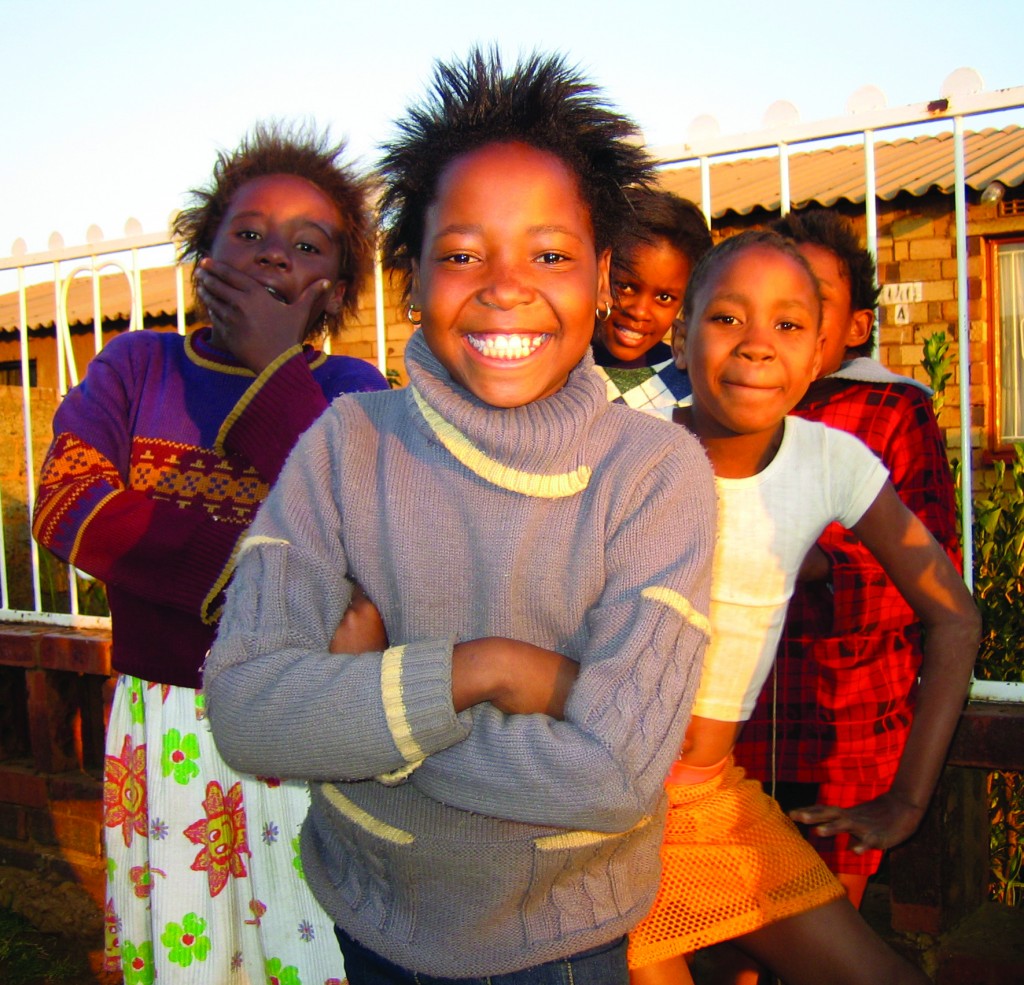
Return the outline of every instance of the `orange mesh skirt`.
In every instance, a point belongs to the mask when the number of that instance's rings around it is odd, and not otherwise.
[[[759,783],[746,779],[743,769],[730,762],[723,771],[707,781],[686,785],[666,784],[669,807],[661,855],[663,869],[658,893],[651,912],[629,936],[629,967],[641,967],[745,934],[845,896],[843,887]]]

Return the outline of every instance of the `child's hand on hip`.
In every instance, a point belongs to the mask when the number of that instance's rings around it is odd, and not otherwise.
[[[899,844],[911,836],[920,824],[925,808],[912,804],[890,791],[872,800],[849,808],[842,808],[819,804],[790,811],[789,816],[798,823],[812,825],[819,836],[827,837],[843,832],[849,832],[852,850],[858,854],[868,849],[887,849]]]

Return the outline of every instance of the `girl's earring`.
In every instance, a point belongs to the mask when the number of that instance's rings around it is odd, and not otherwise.
[[[605,301],[603,312],[601,308],[596,309],[595,314],[597,319],[602,322],[606,322],[610,316],[612,311],[612,305],[610,301]]]
[[[413,327],[419,327],[422,321],[422,316],[421,309],[415,304],[409,304],[406,314],[406,318]]]

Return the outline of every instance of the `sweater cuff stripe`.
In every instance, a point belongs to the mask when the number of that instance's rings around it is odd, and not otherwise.
[[[101,499],[84,519],[80,526],[68,557],[68,563],[72,565],[76,564],[84,534],[92,521],[111,499],[118,495],[118,490],[114,490]]]
[[[693,607],[689,600],[675,590],[662,586],[650,586],[641,590],[641,597],[664,604],[681,615],[685,621],[710,638],[710,623],[708,617]]]
[[[381,691],[383,706],[390,732],[398,750],[407,763],[418,763],[427,757],[413,735],[406,710],[402,681],[402,671],[405,645],[387,648],[383,654],[381,666]]]

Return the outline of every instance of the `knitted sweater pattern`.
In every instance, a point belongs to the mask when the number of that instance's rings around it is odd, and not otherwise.
[[[498,974],[556,959],[614,940],[638,922],[653,899],[658,877],[664,779],[687,724],[706,638],[710,565],[715,525],[714,485],[705,455],[686,430],[608,403],[588,355],[557,394],[521,408],[493,409],[454,383],[416,333],[406,349],[410,386],[403,391],[340,398],[301,440],[243,544],[220,632],[206,670],[207,708],[223,755],[240,769],[316,781],[302,846],[305,874],[324,907],[356,940],[405,968],[450,977]],[[542,715],[504,715],[487,702],[456,715],[451,696],[452,643],[487,636],[525,640],[569,655],[581,668],[561,722]],[[382,614],[392,646],[382,653],[331,655],[325,651],[351,593],[346,573],[359,581]]]
[[[187,336],[151,331],[130,332],[114,338],[91,362],[84,380],[67,394],[53,419],[54,440],[43,465],[33,521],[35,538],[54,553],[105,582],[114,625],[113,664],[118,671],[165,684],[197,688],[201,663],[212,642],[224,586],[230,577],[234,550],[297,438],[335,396],[351,390],[388,388],[380,373],[360,359],[325,354],[296,344],[258,376],[210,344],[206,327]]]

